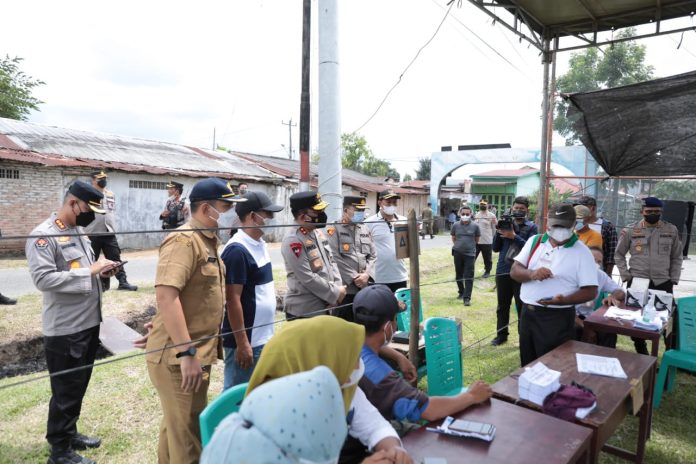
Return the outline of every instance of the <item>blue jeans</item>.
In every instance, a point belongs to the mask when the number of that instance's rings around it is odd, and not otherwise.
[[[249,381],[263,349],[264,345],[252,347],[253,359],[251,367],[242,370],[236,363],[235,356],[236,349],[225,347],[224,350],[224,361],[225,365],[224,370],[224,382],[223,391],[233,386]]]

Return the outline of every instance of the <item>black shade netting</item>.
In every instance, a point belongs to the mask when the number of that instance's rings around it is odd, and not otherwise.
[[[611,176],[679,176],[696,174],[696,71],[684,74],[627,86],[585,93],[578,93],[563,97],[570,102],[567,114],[582,142],[606,173]]]

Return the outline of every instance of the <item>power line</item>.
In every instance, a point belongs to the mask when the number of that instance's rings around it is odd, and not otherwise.
[[[352,132],[358,132],[372,120],[380,110],[392,92],[400,83],[403,77],[419,56],[422,51],[432,42],[439,32],[446,19],[454,5],[456,1],[451,0],[444,16],[433,34],[423,46],[421,46],[412,59],[404,69],[392,87],[388,91],[378,106],[369,118],[361,125]]]

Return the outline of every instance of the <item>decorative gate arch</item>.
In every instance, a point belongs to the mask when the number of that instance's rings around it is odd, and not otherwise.
[[[439,211],[439,192],[441,183],[451,172],[464,165],[471,164],[494,163],[528,163],[532,165],[539,165],[541,161],[540,149],[505,148],[497,148],[495,149],[487,149],[435,152],[431,156],[431,170],[430,201],[432,205],[436,207],[435,211]],[[584,146],[565,146],[552,149],[551,160],[565,167],[578,176],[594,175],[597,169],[597,163],[591,156]]]

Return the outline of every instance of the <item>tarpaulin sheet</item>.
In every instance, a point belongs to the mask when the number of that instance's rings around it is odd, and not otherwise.
[[[696,174],[696,71],[670,77],[627,86],[585,93],[578,93],[564,96],[570,103],[567,114],[582,142],[598,163],[609,176],[676,176]]]

